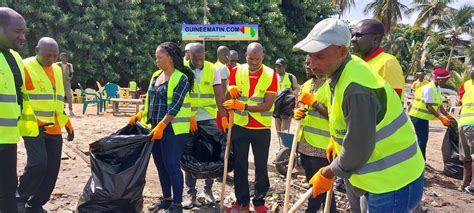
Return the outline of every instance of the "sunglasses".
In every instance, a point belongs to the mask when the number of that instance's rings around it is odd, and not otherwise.
[[[370,35],[375,34],[377,33],[369,32],[367,33],[353,33],[351,34],[351,38],[355,37],[358,38],[362,37],[366,35]]]

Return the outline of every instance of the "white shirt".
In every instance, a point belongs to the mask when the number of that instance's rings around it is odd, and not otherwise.
[[[199,107],[196,113],[195,117],[196,121],[202,121],[204,120],[217,119],[214,117],[206,111],[203,108]],[[214,75],[213,86],[220,85],[221,85],[221,79],[220,70],[213,68],[214,70]],[[192,70],[195,75],[196,82],[198,89],[200,89],[199,86],[201,79],[203,71],[202,69],[197,69],[197,68],[193,70]]]
[[[424,86],[422,90],[422,95],[421,93],[422,99],[423,99],[425,103],[429,103],[430,104],[434,103],[434,92],[431,86]],[[441,90],[439,86],[436,87],[437,93],[437,94],[441,94]]]

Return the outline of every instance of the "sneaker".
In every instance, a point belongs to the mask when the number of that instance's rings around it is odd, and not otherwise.
[[[243,206],[236,203],[235,203],[230,207],[227,208],[223,211],[226,213],[241,212],[245,211],[248,212],[249,210],[249,206],[248,204]]]
[[[254,206],[254,212],[259,213],[267,213],[267,209],[264,205],[260,205],[258,206]]]
[[[196,206],[197,207],[203,206],[202,205],[202,203],[197,200],[197,196],[195,194],[191,195],[188,194],[184,200],[183,203],[182,208],[187,209],[191,209]]]
[[[213,193],[212,190],[205,190],[205,202],[208,204],[215,204],[216,200],[214,196],[213,197]]]
[[[465,191],[472,195],[474,195],[474,187],[473,187],[469,185],[469,187],[468,185],[465,189]]]
[[[183,211],[183,207],[182,205],[173,203],[165,212],[170,213],[182,213]]]
[[[167,209],[171,206],[172,202],[172,200],[170,199],[164,199],[163,197],[159,197],[161,198],[158,198],[158,201],[149,206],[148,209],[150,211],[157,211],[161,209]]]

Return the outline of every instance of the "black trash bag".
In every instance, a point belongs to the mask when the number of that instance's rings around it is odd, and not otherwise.
[[[296,102],[296,98],[289,88],[287,88],[279,92],[274,103],[274,108],[273,117],[278,118],[284,118],[282,119],[293,117],[293,114]]]
[[[226,135],[221,130],[214,126],[203,125],[199,125],[197,131],[192,135],[193,139],[188,141],[185,147],[181,161],[181,166],[184,171],[188,172],[197,179],[214,178],[222,177],[224,168],[224,160],[226,140]],[[229,150],[228,171],[226,172],[231,172],[233,169],[233,157],[231,149]]]
[[[141,212],[143,207],[143,191],[145,184],[146,171],[150,157],[153,145],[149,138],[150,129],[137,122],[137,125],[132,126],[128,125],[109,136],[101,139],[89,145],[90,150],[91,168],[92,173],[90,178],[84,188],[77,207],[77,212],[121,212],[126,213]]]
[[[463,162],[459,158],[459,139],[458,126],[456,120],[451,120],[451,125],[448,127],[444,137],[442,147],[441,146],[442,151],[444,167],[443,173],[447,176],[457,179],[462,180],[463,176]]]

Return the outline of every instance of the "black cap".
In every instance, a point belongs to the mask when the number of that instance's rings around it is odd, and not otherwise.
[[[280,58],[278,58],[275,63],[276,64],[282,65],[286,65],[287,64],[285,60],[286,59]]]

